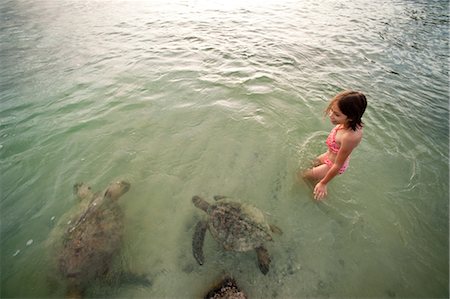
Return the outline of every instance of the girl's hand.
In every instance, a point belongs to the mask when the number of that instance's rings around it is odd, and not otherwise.
[[[318,183],[317,183],[314,189],[314,199],[319,200],[320,200],[327,196],[327,185],[320,182]]]

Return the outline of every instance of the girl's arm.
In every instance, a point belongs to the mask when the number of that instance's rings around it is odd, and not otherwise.
[[[340,150],[338,151],[337,156],[335,162],[324,177],[317,183],[314,189],[314,198],[319,201],[327,195],[327,185],[339,172],[339,171],[344,164],[346,160],[353,150],[358,144],[359,140],[351,137],[346,134],[342,138]]]

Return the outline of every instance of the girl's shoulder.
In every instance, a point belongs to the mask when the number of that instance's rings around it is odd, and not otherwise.
[[[361,127],[356,130],[352,130],[351,128],[347,129],[345,129],[342,137],[347,141],[360,142],[362,138],[363,134],[363,128]]]

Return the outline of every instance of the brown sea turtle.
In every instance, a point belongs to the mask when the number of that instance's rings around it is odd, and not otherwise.
[[[88,185],[83,183],[75,184],[74,191],[82,201],[87,203],[85,208],[72,219],[64,232],[63,239],[57,254],[59,271],[63,276],[67,283],[66,292],[66,296],[72,298],[78,298],[82,297],[85,290],[94,281],[103,278],[108,275],[113,262],[114,257],[120,252],[123,232],[123,213],[117,201],[120,197],[130,189],[130,184],[125,181],[119,181],[111,183],[103,192],[93,193]]]
[[[264,246],[264,242],[272,241],[272,232],[282,233],[280,229],[267,223],[263,213],[258,209],[248,204],[241,203],[234,201],[228,200],[223,196],[214,196],[215,202],[211,204],[198,196],[194,196],[192,200],[195,206],[206,212],[208,215],[207,219],[199,221],[196,226],[192,242],[193,254],[195,258],[200,265],[204,264],[203,245],[206,231],[208,228],[212,235],[226,250],[242,252],[252,250],[256,251],[260,270],[265,275],[268,271],[271,260],[267,250]]]

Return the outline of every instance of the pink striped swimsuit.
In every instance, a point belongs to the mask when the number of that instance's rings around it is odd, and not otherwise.
[[[343,128],[339,125],[338,125],[333,128],[328,137],[326,141],[326,143],[328,147],[329,152],[336,154],[337,154],[340,148],[340,146],[336,141],[336,137],[338,130],[342,129]],[[343,174],[348,167],[350,157],[348,157],[341,168],[339,170],[339,174]],[[331,168],[333,166],[334,162],[331,161],[328,157],[328,155],[326,155],[323,162]]]

